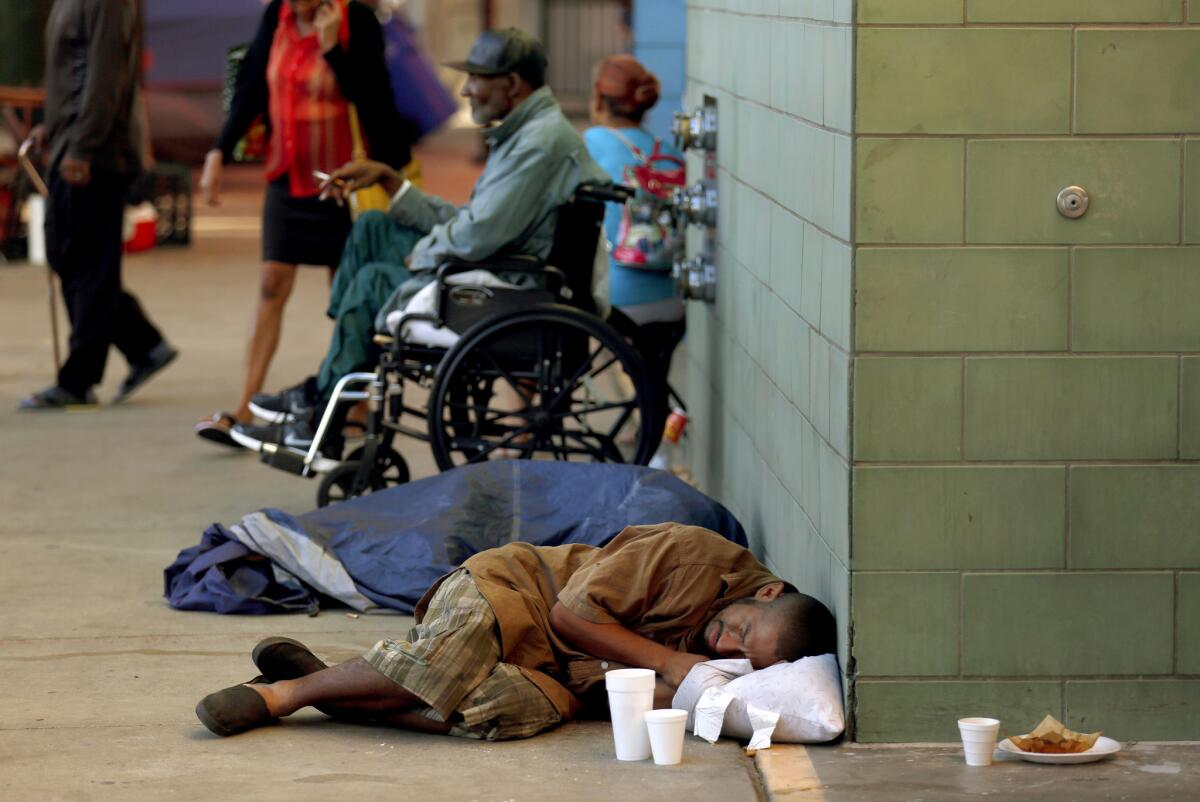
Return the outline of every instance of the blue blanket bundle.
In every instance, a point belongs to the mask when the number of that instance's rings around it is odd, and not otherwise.
[[[325,596],[362,612],[410,612],[431,583],[477,552],[518,540],[548,546],[574,542],[602,546],[627,526],[672,521],[708,528],[743,546],[748,543],[741,525],[726,508],[665,471],[621,464],[520,461],[500,461],[472,465],[297,516],[272,508],[253,513],[230,527],[215,525],[206,530],[199,545],[184,550],[165,572],[165,596],[174,608],[228,613],[313,612]]]

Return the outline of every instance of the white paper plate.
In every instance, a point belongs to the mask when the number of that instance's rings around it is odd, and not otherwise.
[[[1120,751],[1121,743],[1105,736],[1100,736],[1092,748],[1084,752],[1067,754],[1056,754],[1034,753],[1020,750],[1006,738],[999,742],[998,749],[1030,762],[1052,764],[1071,764],[1086,763],[1101,760]]]

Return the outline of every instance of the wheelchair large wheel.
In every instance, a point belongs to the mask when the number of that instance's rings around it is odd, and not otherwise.
[[[428,416],[430,445],[439,468],[445,470],[468,463],[507,458],[647,463],[658,445],[652,439],[655,389],[641,358],[614,329],[593,316],[569,307],[546,304],[502,314],[481,322],[466,332],[440,363],[429,398]],[[633,431],[630,443],[621,433]]]

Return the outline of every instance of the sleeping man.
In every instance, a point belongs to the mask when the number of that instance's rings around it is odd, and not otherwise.
[[[434,584],[415,608],[416,623],[402,640],[383,639],[359,658],[328,667],[307,648],[286,638],[269,638],[256,646],[252,656],[263,677],[208,695],[195,708],[199,719],[213,732],[224,737],[261,726],[311,705],[333,717],[391,725],[417,731],[491,740],[529,737],[575,716],[602,685],[605,671],[622,667],[650,668],[660,675],[656,706],[668,706],[672,693],[695,664],[717,657],[749,658],[755,669],[836,650],[834,618],[820,602],[795,590],[766,570],[747,550],[704,528],[667,523],[626,528],[603,549],[579,544],[546,547],[517,542],[479,553]]]

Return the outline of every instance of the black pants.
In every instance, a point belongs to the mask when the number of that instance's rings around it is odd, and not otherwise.
[[[160,333],[146,317],[137,300],[123,289],[121,279],[122,235],[124,199],[131,177],[100,169],[93,169],[89,185],[80,188],[63,181],[54,167],[50,173],[46,228],[47,255],[52,268],[58,274],[71,326],[69,354],[58,375],[57,385],[80,396],[102,379],[110,344],[117,348],[131,365],[148,364],[150,351],[163,341]]]
[[[651,437],[655,441],[661,438],[665,422],[671,411],[668,387],[668,376],[674,351],[686,334],[686,320],[650,323],[639,326],[620,310],[613,307],[607,320],[617,331],[626,337],[645,362],[655,393]]]

